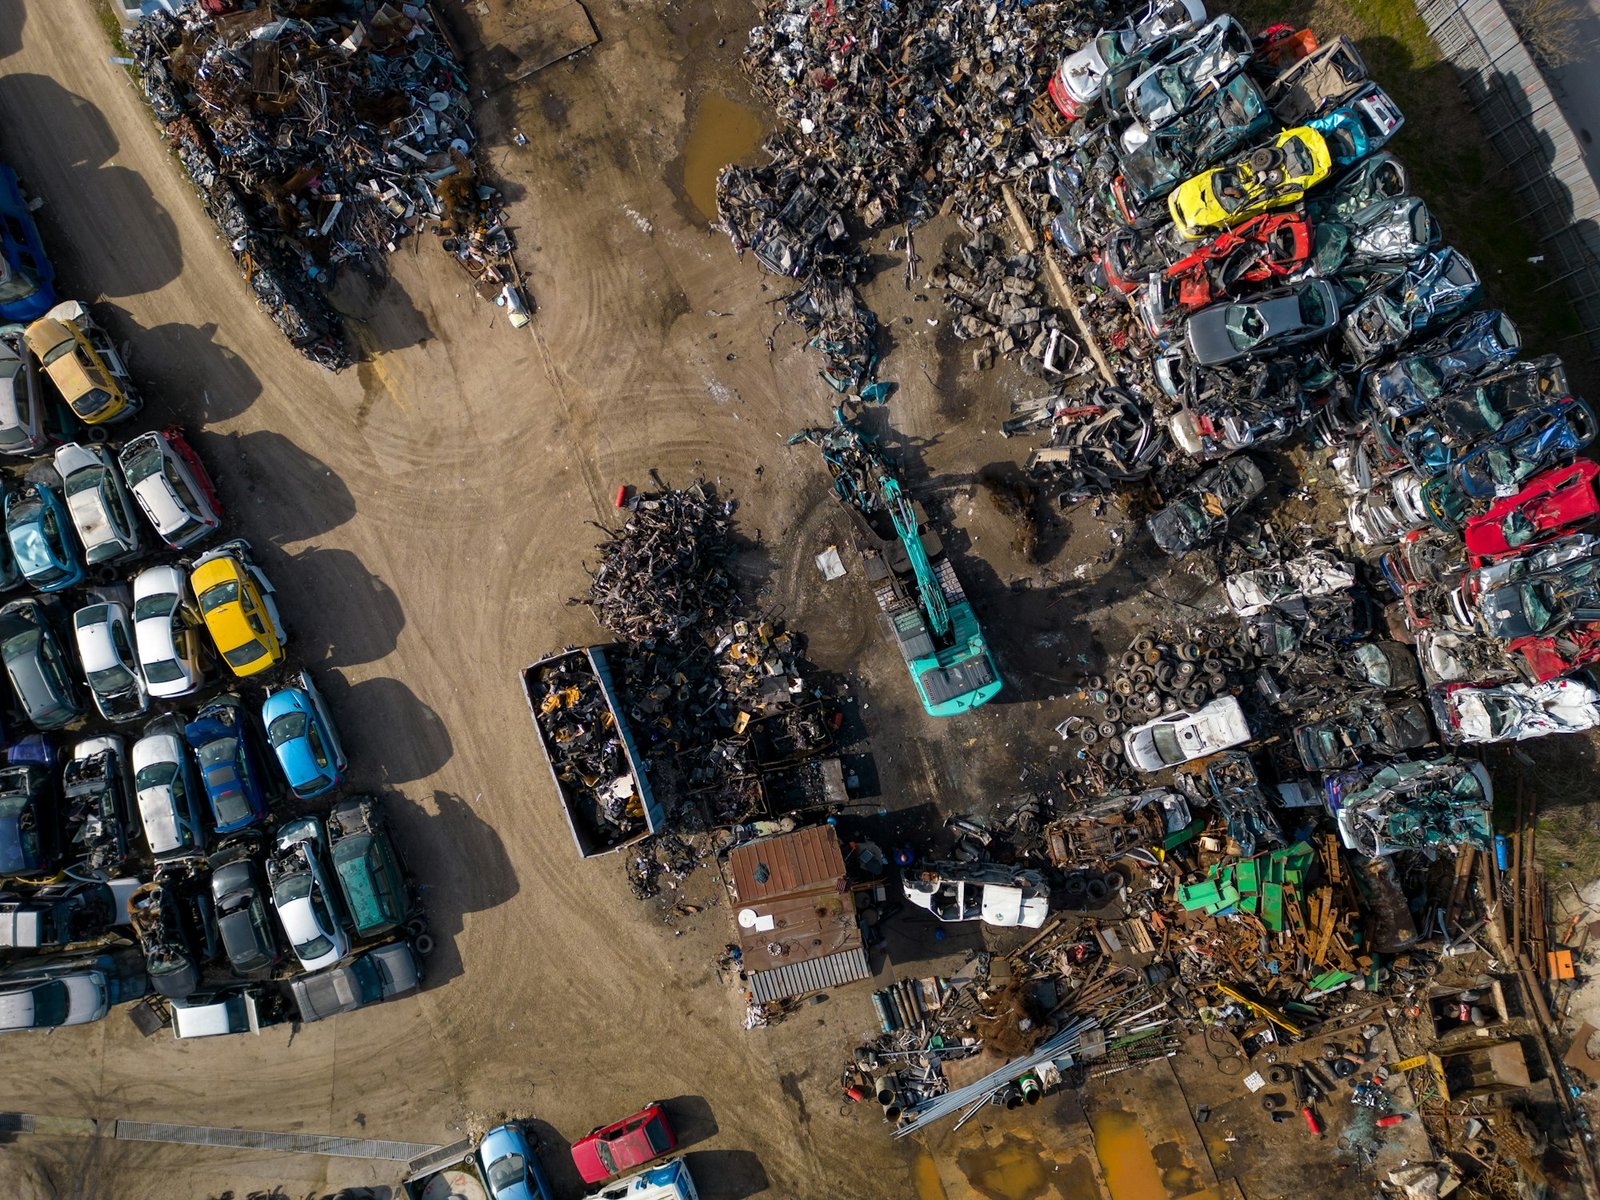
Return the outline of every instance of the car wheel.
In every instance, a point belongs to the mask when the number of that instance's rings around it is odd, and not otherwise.
[[[426,957],[432,953],[435,947],[435,942],[431,935],[424,933],[415,938],[412,944],[414,952],[419,956]]]
[[[1095,726],[1087,725],[1081,730],[1079,735],[1082,742],[1085,746],[1092,746],[1099,742],[1100,738],[1099,730]]]

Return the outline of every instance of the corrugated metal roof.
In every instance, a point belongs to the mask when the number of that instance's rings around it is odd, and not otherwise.
[[[745,906],[792,893],[823,890],[835,891],[846,872],[836,830],[833,826],[824,824],[748,843],[735,848],[729,855],[729,868],[736,905]]]
[[[807,961],[790,963],[776,969],[751,972],[748,978],[752,994],[757,1002],[794,997],[867,978],[870,974],[866,951],[860,946],[854,948]]]

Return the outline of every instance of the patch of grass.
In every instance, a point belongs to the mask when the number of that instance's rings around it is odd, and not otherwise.
[[[129,50],[124,35],[124,29],[120,19],[110,4],[104,0],[96,0],[96,13],[101,26],[113,48],[114,52],[119,56],[129,56]]]
[[[1551,263],[1531,263],[1543,250],[1526,225],[1514,191],[1474,109],[1468,104],[1453,67],[1442,60],[1411,0],[1287,0],[1239,0],[1233,11],[1253,31],[1279,21],[1313,29],[1323,41],[1345,32],[1355,41],[1374,79],[1396,102],[1408,120],[1389,148],[1408,166],[1414,191],[1426,201],[1443,228],[1446,241],[1468,255],[1483,280],[1487,302],[1506,310],[1518,324],[1527,354],[1562,353],[1576,390],[1594,392],[1600,375],[1582,343],[1571,343],[1583,333],[1563,285],[1555,284]]]

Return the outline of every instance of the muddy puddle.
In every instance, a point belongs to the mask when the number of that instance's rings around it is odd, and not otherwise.
[[[757,148],[762,136],[762,124],[757,114],[716,92],[708,92],[701,99],[691,120],[689,133],[683,149],[684,189],[690,201],[698,212],[708,220],[716,220],[716,180],[723,167],[747,157]]]
[[[1106,1186],[1113,1200],[1167,1200],[1168,1192],[1149,1142],[1141,1125],[1131,1113],[1114,1109],[1095,1113],[1091,1117],[1095,1145]]]

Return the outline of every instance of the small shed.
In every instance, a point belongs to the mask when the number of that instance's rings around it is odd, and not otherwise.
[[[727,878],[744,968],[751,993],[757,1002],[794,997],[869,977],[870,970],[837,833],[832,825],[821,825],[742,844],[729,852]]]

